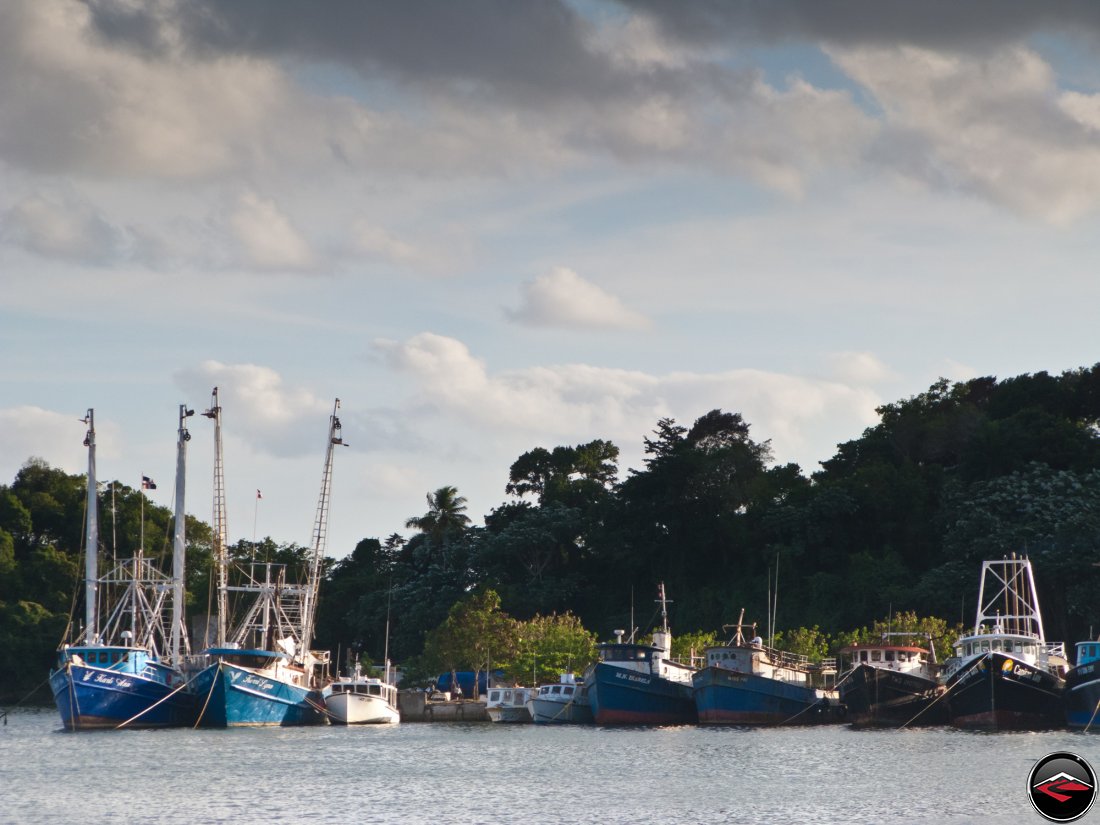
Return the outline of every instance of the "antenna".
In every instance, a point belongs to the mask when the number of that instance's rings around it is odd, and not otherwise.
[[[314,626],[314,616],[319,589],[321,565],[326,544],[331,492],[334,446],[348,446],[342,439],[342,427],[337,415],[340,405],[340,399],[336,398],[330,419],[325,461],[315,523],[313,541],[313,550],[303,606],[301,644],[307,652],[312,641]]]
[[[97,625],[98,567],[98,534],[95,445],[94,410],[89,408],[83,421],[88,428],[83,444],[88,448],[86,524],[85,594],[85,640],[89,645],[98,643],[99,630]]]
[[[217,595],[217,624],[216,647],[224,647],[227,640],[228,602],[228,581],[227,532],[223,456],[222,451],[221,415],[222,409],[219,404],[218,387],[214,387],[212,391],[211,407],[201,414],[215,422],[215,451],[213,507],[213,554],[218,575]]]

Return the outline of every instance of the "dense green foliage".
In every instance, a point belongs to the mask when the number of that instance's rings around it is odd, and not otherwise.
[[[538,446],[518,457],[501,481],[506,500],[472,527],[457,489],[446,485],[428,494],[426,514],[407,516],[408,537],[366,538],[329,567],[322,588],[316,645],[381,661],[388,641],[390,659],[475,667],[481,659],[505,662],[470,638],[464,655],[457,636],[444,643],[442,633],[455,608],[491,591],[499,602],[493,610],[517,623],[567,616],[606,639],[615,628],[648,630],[660,611],[653,602],[658,581],[666,582],[673,633],[717,634],[745,608],[745,620],[767,628],[770,587],[778,592],[775,628],[786,641],[817,657],[874,630],[885,616],[921,615],[943,634],[973,621],[981,560],[1018,552],[1033,558],[1048,638],[1076,642],[1100,626],[1100,373],[1099,365],[1054,376],[1045,373],[953,383],[942,380],[917,396],[880,407],[880,422],[844,444],[815,472],[772,463],[770,445],[754,441],[740,414],[713,409],[688,426],[663,418],[645,440],[645,466],[620,478],[617,446],[599,439],[576,446]],[[31,460],[9,486],[0,486],[0,695],[13,696],[42,680],[69,618],[81,574],[83,481]],[[189,518],[190,613],[206,612],[210,530]],[[139,492],[118,484],[115,492],[117,555],[126,556],[139,542]],[[169,514],[161,508],[145,507],[147,552],[167,552]],[[297,560],[302,548],[277,546],[268,538],[259,552]],[[242,558],[256,549],[240,544],[233,551]],[[109,493],[101,493],[101,507],[109,513]],[[508,651],[517,668],[524,651]]]

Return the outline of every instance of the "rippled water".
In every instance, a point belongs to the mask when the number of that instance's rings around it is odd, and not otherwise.
[[[944,729],[861,731],[839,726],[798,729],[727,729],[696,727],[636,729],[409,723],[392,727],[137,731],[64,733],[53,710],[18,710],[0,730],[0,823],[239,823],[511,823],[797,823],[991,823],[1042,822],[1026,798],[1026,779],[1035,761],[1054,750],[1076,751],[1100,770],[1100,736],[1066,732],[984,734]]]

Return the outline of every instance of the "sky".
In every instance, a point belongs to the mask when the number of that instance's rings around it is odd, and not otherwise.
[[[338,397],[345,443],[335,456],[327,554],[342,558],[363,538],[409,533],[404,522],[427,511],[426,493],[449,484],[466,497],[474,523],[505,501],[509,465],[527,450],[608,439],[621,448],[620,475],[643,466],[643,439],[667,416],[686,426],[713,408],[742,414],[779,463],[797,462],[807,475],[877,420],[875,407],[921,393],[936,381],[1071,370],[1098,362],[1100,202],[1100,5],[1091,2],[823,0],[574,0],[308,0],[6,0],[0,4],[0,483],[9,483],[32,456],[75,474],[86,468],[84,413],[95,409],[99,479],[157,480],[153,501],[171,507],[179,404],[204,411],[216,385],[222,404],[229,539],[311,542],[330,414]],[[187,511],[211,521],[214,427],[198,414],[190,420]]]

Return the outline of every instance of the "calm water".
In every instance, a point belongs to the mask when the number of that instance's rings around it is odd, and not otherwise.
[[[64,733],[54,710],[18,710],[0,730],[0,823],[127,823],[439,823],[718,823],[722,822],[769,823],[993,823],[1042,822],[1025,797],[1027,775],[1036,760],[1055,750],[1074,750],[1100,769],[1100,735],[1059,732],[980,734],[952,730],[858,731],[841,726],[800,729],[714,729],[710,728],[618,729],[409,723],[394,727],[139,731]]]

